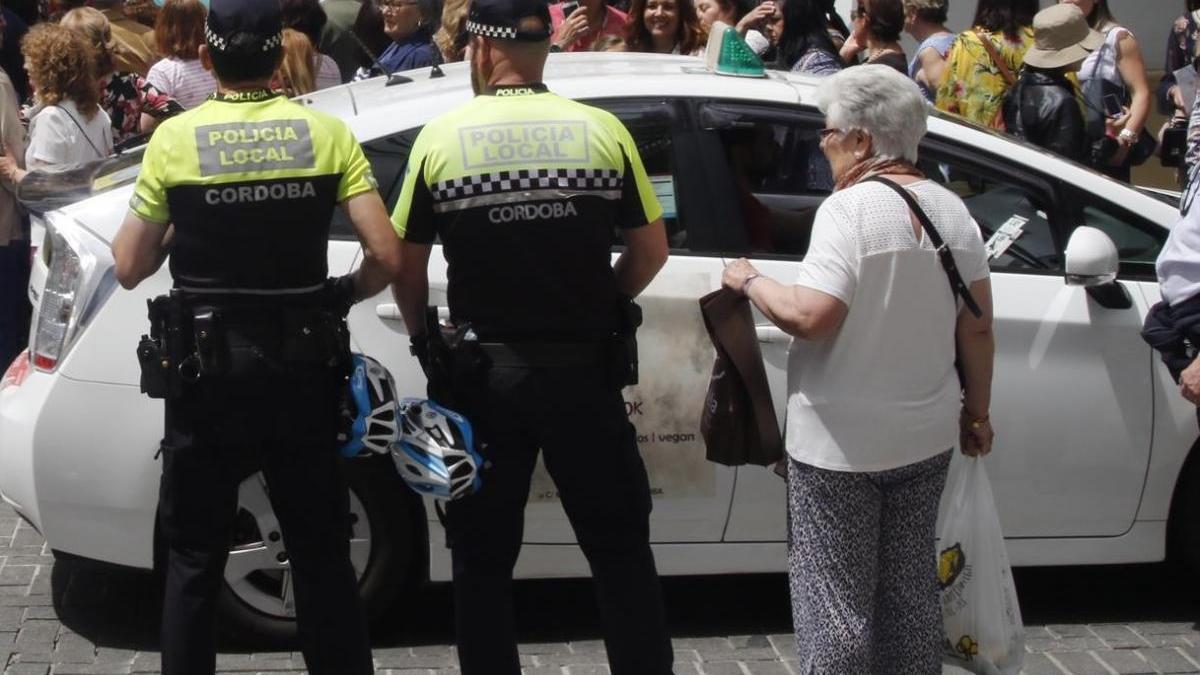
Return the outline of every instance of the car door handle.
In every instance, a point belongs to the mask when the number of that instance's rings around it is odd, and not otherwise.
[[[400,321],[403,319],[398,306],[396,303],[384,303],[376,306],[376,313],[379,318],[386,320],[391,320]]]
[[[773,325],[757,325],[755,329],[758,341],[765,344],[784,343],[789,342],[793,338],[781,329]]]

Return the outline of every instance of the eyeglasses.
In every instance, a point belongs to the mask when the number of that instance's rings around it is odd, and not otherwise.
[[[835,134],[846,133],[843,130],[835,128],[823,128],[818,132],[819,140],[824,141]]]

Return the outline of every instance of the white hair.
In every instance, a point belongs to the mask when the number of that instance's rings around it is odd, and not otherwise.
[[[928,105],[916,83],[890,67],[881,65],[862,65],[848,68],[824,80],[819,87],[816,95],[818,108],[823,112],[830,127],[846,130],[858,129],[870,133],[877,158],[906,159],[916,163],[919,142],[927,130]]]

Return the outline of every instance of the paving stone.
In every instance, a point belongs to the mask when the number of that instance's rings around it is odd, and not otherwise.
[[[1052,661],[1045,654],[1039,653],[1032,653],[1025,656],[1024,662],[1022,670],[1022,675],[1064,675],[1065,671]]]
[[[705,675],[745,675],[745,672],[737,661],[715,661],[713,662],[705,662],[700,665],[701,672]]]
[[[603,640],[582,640],[571,642],[569,646],[574,653],[606,653],[606,648]]]
[[[1090,650],[1100,650],[1109,648],[1097,637],[1075,637],[1051,640],[1033,639],[1026,640],[1026,647],[1028,651],[1036,653],[1041,652],[1082,652]]]
[[[1056,636],[1051,633],[1047,627],[1043,626],[1025,626],[1025,639],[1054,639]]]
[[[1158,672],[1141,655],[1134,651],[1126,650],[1095,651],[1095,656],[1119,675],[1142,675],[1148,673],[1152,674]]]
[[[137,673],[149,672],[150,673],[156,673],[161,672],[161,663],[160,654],[156,653],[139,652],[132,662],[132,672]]]
[[[1147,641],[1128,627],[1123,625],[1107,624],[1090,625],[1091,631],[1106,643],[1111,649],[1130,649],[1150,646]]]
[[[1129,625],[1131,628],[1143,636],[1162,634],[1187,634],[1195,632],[1194,623],[1190,622],[1137,622]]]
[[[600,665],[608,663],[606,654],[600,653],[568,653],[564,654],[543,654],[534,656],[535,661],[538,666],[569,666]]]
[[[716,653],[733,651],[734,647],[728,638],[720,637],[707,637],[703,638],[677,638],[672,640],[674,649],[691,649],[701,652]]]
[[[1108,668],[1088,652],[1051,652],[1046,655],[1055,661],[1073,675],[1110,675]]]
[[[16,639],[16,644],[26,646],[42,645],[46,647],[52,647],[61,625],[57,621],[43,620],[31,620],[23,622]]]
[[[1200,672],[1200,667],[1185,657],[1180,650],[1172,648],[1152,648],[1139,650],[1139,653],[1162,673],[1193,673]]]
[[[551,667],[535,667],[523,669],[523,675],[562,675],[566,672],[563,668],[550,666]]]
[[[760,661],[758,662],[746,662],[742,664],[747,672],[753,675],[790,675],[790,671],[785,664],[777,661],[770,662],[768,661]]]
[[[1051,624],[1044,628],[1052,635],[1046,636],[1052,639],[1059,638],[1076,638],[1095,637],[1087,625],[1067,624]],[[1034,636],[1027,634],[1027,640]]]
[[[675,664],[673,669],[674,675],[700,675],[699,663],[685,662],[681,663],[677,661]]]
[[[568,675],[610,675],[610,668],[606,665],[572,665],[567,668]]]
[[[18,664],[16,665],[11,665],[4,671],[6,675],[47,675],[50,667],[46,664]]]
[[[796,652],[795,638],[794,634],[789,633],[785,634],[773,634],[768,636],[769,641],[780,655],[786,658],[795,658]]]
[[[52,675],[126,675],[132,672],[130,664],[121,665],[117,664],[55,664],[51,671]]]
[[[518,652],[522,654],[538,655],[539,654],[558,654],[569,653],[570,649],[568,644],[563,643],[523,643],[518,646]]]

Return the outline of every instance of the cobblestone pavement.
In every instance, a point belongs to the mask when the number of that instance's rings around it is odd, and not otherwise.
[[[157,604],[150,575],[53,558],[39,535],[6,508],[0,508],[0,664],[5,675],[73,675],[159,672],[156,627]],[[1028,626],[1026,675],[1099,675],[1153,673],[1200,673],[1200,604],[1195,585],[1163,564],[1109,568],[1018,570],[1017,579]],[[794,674],[785,581],[780,574],[665,580],[678,675]],[[608,673],[589,585],[581,580],[519,583],[517,601],[522,610],[522,658],[527,675],[590,675]],[[414,603],[424,608],[419,624],[396,611],[373,637],[377,674],[426,675],[458,673],[451,635],[450,595],[444,585],[422,590]],[[304,671],[300,654],[225,642],[217,665],[222,673],[284,673]]]

